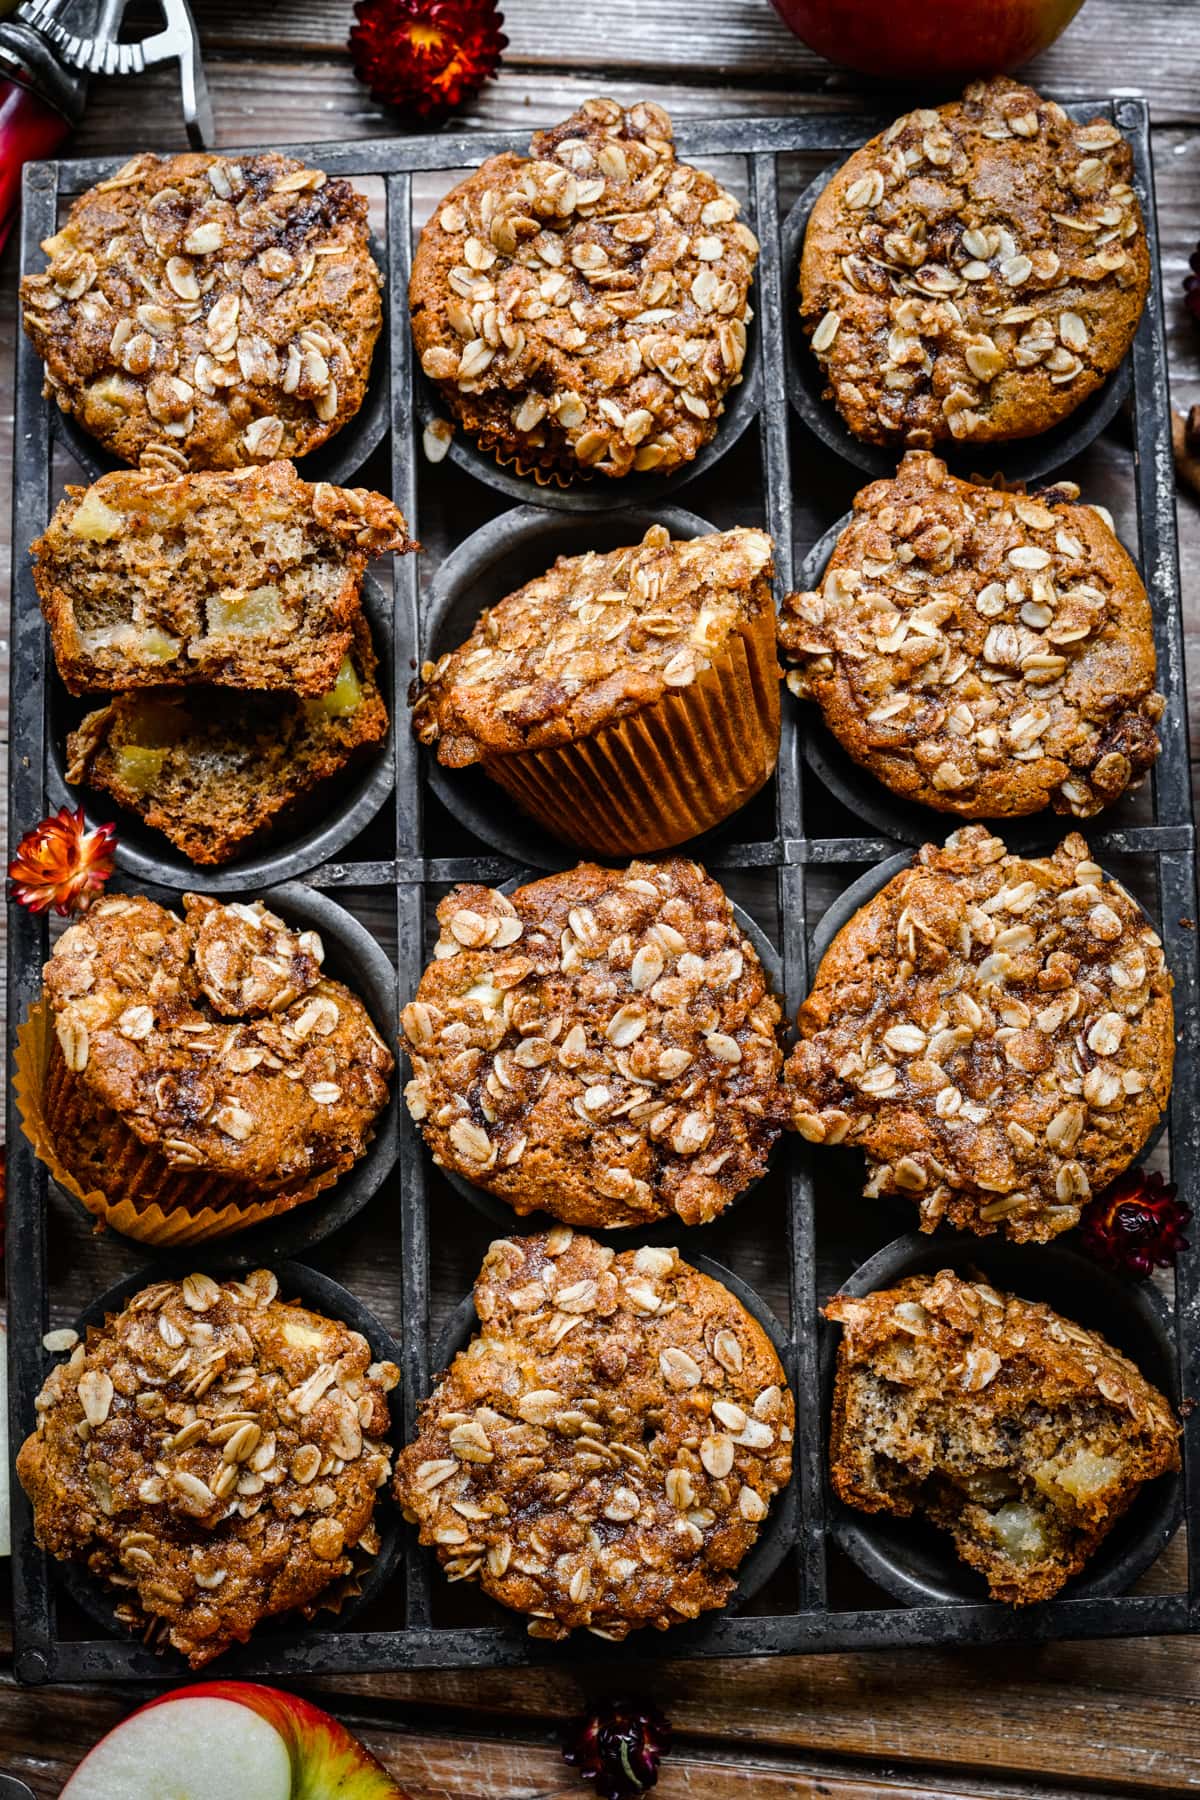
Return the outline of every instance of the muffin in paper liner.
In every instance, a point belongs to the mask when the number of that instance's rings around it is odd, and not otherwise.
[[[770,538],[749,527],[679,539],[655,522],[638,544],[567,557],[484,611],[466,641],[422,666],[414,703],[414,731],[448,769],[476,764],[551,834],[585,851],[618,857],[670,849],[723,823],[767,783],[778,758],[780,719]]]
[[[99,1222],[141,1242],[166,1249],[221,1238],[293,1209],[333,1185],[344,1170],[341,1163],[311,1178],[302,1187],[272,1195],[232,1180],[177,1170],[151,1148],[141,1144],[115,1116],[95,1104],[68,1072],[59,1048],[50,1007],[39,1000],[18,1029],[14,1061],[14,1089],[24,1134],[58,1186],[84,1206]],[[105,1165],[111,1172],[103,1189],[69,1169],[57,1145],[90,1135],[94,1142],[98,1131],[105,1133]]]
[[[725,821],[768,781],[778,756],[780,713],[772,614],[765,612],[742,627],[688,689],[668,691],[659,701],[571,744],[483,758],[483,770],[553,834],[581,848],[617,856],[674,847]]]

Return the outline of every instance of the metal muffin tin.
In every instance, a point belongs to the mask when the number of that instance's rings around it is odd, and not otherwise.
[[[892,475],[904,446],[878,446],[856,437],[843,421],[832,400],[826,397],[827,379],[801,325],[798,298],[800,264],[808,221],[817,199],[845,158],[818,175],[796,202],[783,224],[782,237],[785,290],[791,301],[787,339],[786,379],[791,403],[808,428],[832,451],[874,478]],[[1030,438],[996,442],[949,441],[933,447],[956,475],[965,476],[973,470],[999,471],[1010,481],[1034,482],[1059,469],[1089,444],[1110,423],[1129,392],[1132,374],[1128,354],[1115,371],[1067,417],[1049,430]],[[1095,116],[1090,102],[1065,108],[1077,120]]]
[[[309,869],[306,886],[339,890],[378,925],[381,900],[394,907],[396,991],[410,998],[432,947],[432,906],[449,883],[505,884],[531,863],[554,867],[512,837],[505,855],[431,798],[424,755],[405,726],[408,685],[429,640],[429,603],[437,556],[496,509],[498,493],[560,520],[576,514],[579,548],[606,512],[635,504],[660,513],[682,487],[703,519],[764,525],[774,539],[779,597],[797,582],[795,493],[837,491],[828,519],[843,511],[853,478],[795,418],[785,385],[794,315],[795,253],[783,248],[781,192],[794,193],[796,166],[839,161],[889,121],[857,115],[809,114],[787,118],[678,121],[675,141],[683,159],[741,158],[749,223],[761,240],[751,336],[759,372],[732,395],[707,475],[555,489],[452,453],[435,469],[421,456],[420,393],[406,315],[416,184],[421,208],[485,156],[528,147],[528,132],[486,132],[297,148],[295,153],[337,175],[378,178],[386,190],[390,366],[389,408],[393,495],[428,552],[395,563],[390,808],[343,854]],[[377,1670],[601,1661],[621,1670],[659,1660],[1183,1632],[1200,1630],[1200,1553],[1189,1556],[1187,1580],[1158,1593],[1073,1595],[1029,1610],[958,1598],[898,1606],[885,1587],[862,1588],[833,1532],[823,1476],[826,1421],[818,1370],[819,1302],[897,1228],[880,1202],[854,1199],[852,1162],[788,1136],[760,1193],[702,1237],[738,1269],[760,1230],[755,1279],[787,1295],[787,1366],[797,1402],[794,1544],[747,1614],[721,1613],[665,1635],[642,1633],[622,1645],[538,1643],[456,1586],[452,1605],[410,1530],[402,1534],[402,1571],[373,1609],[371,1629],[313,1627],[296,1638],[259,1635],[236,1657],[237,1674],[294,1679]],[[1138,557],[1149,578],[1158,631],[1159,681],[1169,700],[1152,788],[1153,822],[1125,828],[1102,816],[1085,827],[1096,860],[1130,859],[1142,869],[1175,980],[1181,1036],[1170,1116],[1170,1155],[1181,1195],[1200,1213],[1200,1112],[1195,1106],[1198,1004],[1195,873],[1164,328],[1146,104],[1124,97],[1080,103],[1071,110],[1113,118],[1132,144],[1154,271],[1150,299],[1131,354],[1134,440],[1129,475],[1139,511]],[[763,794],[694,854],[749,904],[778,947],[789,1010],[808,991],[811,928],[835,891],[902,848],[902,830],[839,806],[801,755],[800,708],[785,702],[779,768]],[[17,358],[14,615],[10,813],[12,841],[48,809],[48,648],[23,548],[42,532],[53,505],[50,456],[58,421],[41,395],[41,365],[25,341]],[[429,1388],[436,1304],[432,1252],[451,1259],[474,1217],[445,1189],[408,1115],[399,1118],[399,1179],[354,1228],[399,1264],[399,1293],[384,1311],[402,1348],[404,1432]],[[53,1569],[33,1543],[29,1508],[18,1490],[13,1497],[15,1668],[24,1681],[171,1679],[171,1673],[122,1635],[64,1636],[55,1619]],[[8,1242],[10,1417],[14,1442],[25,1436],[45,1369],[41,1344],[50,1292],[46,1175],[24,1142],[10,1099]],[[37,269],[60,205],[114,169],[112,159],[31,165],[26,169],[22,266]],[[47,922],[10,906],[9,1037],[39,991]],[[1184,1398],[1192,1399],[1200,1369],[1200,1250],[1187,1252],[1177,1265],[1174,1322]],[[1200,1525],[1200,1408],[1184,1419],[1185,1518]],[[739,442],[731,429],[747,399],[756,401]],[[338,1240],[321,1250],[322,1266],[342,1267]],[[509,831],[511,803],[497,794],[495,812]],[[268,888],[283,872],[266,866],[254,882]],[[260,1259],[269,1252],[235,1238],[233,1246]],[[693,1233],[679,1231],[679,1249],[691,1260]],[[205,889],[200,870],[185,885]]]
[[[1017,1246],[1000,1237],[982,1238],[955,1232],[900,1237],[871,1257],[839,1291],[859,1297],[895,1285],[912,1275],[930,1275],[948,1267],[967,1279],[981,1274],[996,1290],[1047,1303],[1068,1319],[1098,1331],[1177,1406],[1179,1395],[1176,1347],[1163,1301],[1154,1288],[1125,1281],[1060,1240],[1041,1246]],[[866,1575],[906,1605],[979,1603],[987,1599],[984,1578],[957,1558],[948,1535],[923,1520],[862,1513],[829,1495],[832,1538]],[[1087,1599],[1120,1594],[1138,1578],[1169,1543],[1183,1517],[1182,1477],[1169,1473],[1145,1485],[1084,1568],[1063,1590],[1066,1598]],[[826,1321],[822,1327],[822,1395],[827,1410],[831,1406],[841,1328]]]
[[[399,1347],[379,1320],[345,1288],[303,1263],[273,1261],[270,1265],[279,1279],[279,1298],[298,1301],[311,1310],[351,1328],[367,1339],[374,1362],[399,1361]],[[191,1255],[176,1254],[169,1269],[158,1263],[131,1273],[87,1307],[74,1324],[82,1341],[90,1328],[102,1326],[107,1316],[121,1311],[135,1292],[165,1278],[180,1278],[196,1269],[221,1280],[236,1278],[262,1265],[258,1259],[240,1252],[236,1257],[204,1255],[205,1246],[195,1246]],[[323,1614],[337,1630],[347,1629],[380,1595],[395,1572],[401,1551],[402,1523],[386,1487],[379,1494],[375,1522],[380,1535],[380,1550],[364,1567],[356,1587],[334,1614]],[[116,1616],[117,1593],[77,1563],[55,1563],[55,1577],[75,1605],[101,1630],[129,1637],[129,1631]],[[169,1647],[161,1653],[138,1644],[145,1674],[178,1681],[191,1673],[185,1657]],[[267,1622],[259,1629],[267,1639],[295,1640],[307,1627],[294,1611]],[[244,1647],[233,1647],[216,1665],[224,1678],[247,1653]],[[398,1388],[387,1397],[394,1427],[400,1413]],[[63,1358],[61,1353],[43,1352],[46,1376]]]

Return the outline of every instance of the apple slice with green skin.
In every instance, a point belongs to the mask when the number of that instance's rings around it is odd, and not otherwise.
[[[217,1681],[174,1690],[130,1715],[92,1750],[64,1788],[61,1800],[356,1800],[406,1800],[402,1791],[369,1752],[333,1717],[300,1697],[255,1684]]]

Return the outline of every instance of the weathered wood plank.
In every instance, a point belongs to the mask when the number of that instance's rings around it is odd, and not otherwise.
[[[724,88],[730,78],[779,89],[826,91],[860,87],[862,78],[836,69],[809,50],[784,26],[767,0],[728,0],[705,8],[701,30],[692,0],[660,0],[651,8],[636,0],[611,0],[603,7],[577,7],[567,20],[559,0],[514,0],[505,7],[508,72],[515,74],[518,66],[607,71],[612,68],[686,72],[688,79]],[[1093,0],[1053,47],[1028,67],[1028,77],[1050,89],[1073,93],[1108,90],[1115,80],[1125,92],[1150,95],[1162,120],[1196,120],[1200,104],[1189,60],[1178,53],[1194,23],[1190,0],[1167,0],[1151,7],[1142,0]],[[298,5],[276,0],[249,9],[235,0],[208,0],[202,10],[202,34],[211,51],[284,50],[307,56],[344,53],[348,28],[347,9],[337,0],[304,0]]]

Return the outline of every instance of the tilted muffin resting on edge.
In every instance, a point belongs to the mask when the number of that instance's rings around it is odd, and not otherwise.
[[[984,1236],[1000,1229],[1015,1240],[1044,1242],[1077,1223],[1084,1201],[1132,1163],[1168,1103],[1174,1054],[1172,986],[1158,937],[1133,899],[1091,860],[1083,838],[1073,833],[1047,858],[1017,857],[979,825],[953,833],[942,848],[928,844],[835,936],[797,1018],[801,1039],[788,1060],[784,1078],[794,1126],[811,1142],[861,1145],[869,1161],[868,1194],[895,1193],[918,1203],[922,1230],[931,1231],[941,1219]]]
[[[855,760],[903,798],[975,819],[1016,816],[1051,807],[1084,818],[1141,782],[1160,750],[1155,725],[1162,715],[1150,608],[1140,576],[1099,509],[1079,503],[1075,484],[1063,482],[1028,497],[956,480],[932,454],[909,452],[894,479],[875,482],[856,496],[854,516],[837,541],[818,591],[788,596],[779,627],[784,656],[798,666],[787,677],[792,693],[816,701],[831,732]]]
[[[70,487],[43,536],[31,546],[35,579],[60,675],[71,693],[197,683],[318,695],[333,688],[351,644],[366,566],[377,554],[415,550],[403,518],[389,499],[368,490],[304,483],[287,461],[265,467],[168,477],[156,471],[114,471],[86,490]]]
[[[106,793],[164,835],[195,864],[221,865],[278,835],[282,827],[301,826],[333,798],[330,784],[381,744],[388,733],[388,709],[378,686],[377,663],[367,619],[360,614],[335,684],[328,693],[307,698],[282,692],[253,692],[210,686],[148,689],[121,695],[85,717],[67,740],[67,781]]]
[[[22,322],[46,367],[46,391],[112,454],[133,465],[146,458],[172,468],[223,468],[304,455],[325,442],[361,408],[382,318],[380,273],[369,248],[366,201],[348,182],[269,151],[233,159],[207,154],[139,155],[76,200],[61,231],[43,243],[49,268],[21,281]]]
[[[203,1272],[154,1284],[136,1293],[51,1371],[35,1403],[37,1426],[17,1455],[17,1473],[32,1506],[36,1542],[57,1559],[78,1563],[113,1590],[119,1619],[160,1647],[170,1643],[198,1669],[250,1635],[262,1621],[299,1608],[309,1618],[322,1605],[337,1607],[379,1547],[375,1498],[390,1474],[388,1393],[399,1377],[395,1364],[373,1363],[367,1340],[344,1325],[280,1297],[275,1275],[261,1268],[240,1280],[215,1281]]]
[[[763,1328],[721,1283],[689,1267],[674,1249],[644,1247],[621,1254],[561,1227],[547,1234],[491,1244],[474,1290],[480,1328],[421,1407],[415,1440],[398,1457],[394,1493],[452,1580],[475,1579],[490,1597],[528,1616],[531,1636],[560,1640],[579,1627],[617,1642],[646,1624],[663,1630],[725,1603],[774,1497],[791,1479],[794,1406],[779,1359]]]
[[[840,414],[853,434],[870,442],[927,447],[953,438],[978,443],[1032,436],[1066,418],[1121,363],[1132,341],[1149,291],[1150,262],[1129,147],[1115,126],[1102,118],[1079,124],[1027,87],[1003,78],[970,85],[960,102],[907,114],[853,155],[829,181],[812,209],[799,274],[802,318]]]
[[[361,1001],[341,983],[321,976],[323,945],[316,931],[294,932],[260,903],[224,905],[202,896],[184,895],[184,919],[146,898],[115,895],[101,899],[60,937],[44,973],[44,998],[54,1029],[41,1089],[21,1050],[18,1056],[26,1128],[43,1159],[64,1169],[86,1205],[131,1235],[172,1243],[221,1234],[310,1200],[365,1154],[395,1064]]]
[[[423,666],[413,711],[415,732],[452,769],[477,763],[548,831],[583,849],[614,856],[672,847],[722,822],[760,790],[777,762],[780,726],[770,538],[760,531],[742,528],[675,542],[662,526],[652,526],[639,546],[557,560],[551,569],[485,611],[465,644]]]
[[[741,378],[757,239],[737,218],[738,204],[709,173],[676,162],[669,116],[649,101],[624,110],[610,99],[591,99],[562,124],[534,134],[529,158],[510,152],[491,158],[446,196],[422,232],[413,263],[410,302],[417,354],[456,419],[500,460],[548,477],[594,472],[612,477],[653,469],[665,474],[691,461],[716,432],[727,392]]]
[[[981,1282],[965,1282],[948,1269],[857,1298],[837,1294],[825,1308],[825,1316],[842,1325],[830,1431],[830,1474],[842,1502],[867,1512],[907,1517],[917,1513],[951,1534],[958,1556],[984,1576],[993,1598],[1018,1605],[1049,1599],[1080,1571],[1147,1481],[1180,1467],[1177,1424],[1167,1400],[1104,1338],[1057,1315],[1047,1305],[1000,1293]]]
[[[401,1015],[414,1070],[405,1097],[437,1162],[508,1201],[519,1215],[540,1209],[574,1225],[616,1228],[674,1215],[689,1225],[711,1220],[762,1173],[781,1124],[777,1080],[782,1057],[775,1038],[781,1013],[753,947],[742,935],[723,890],[694,863],[676,859],[613,870],[589,864],[519,887],[511,898],[484,887],[459,887],[437,907],[441,934],[415,997]]]

